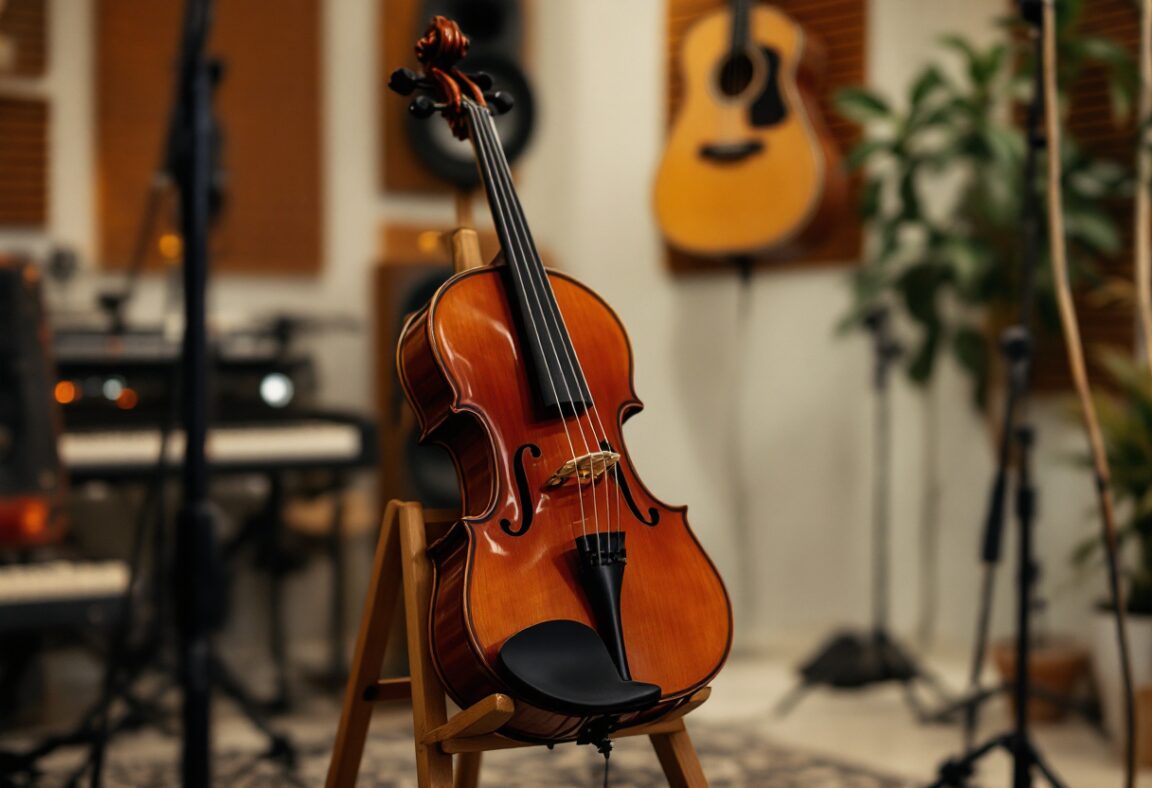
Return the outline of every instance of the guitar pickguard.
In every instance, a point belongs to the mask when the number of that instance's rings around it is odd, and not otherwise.
[[[779,76],[780,56],[775,49],[761,46],[760,51],[767,69],[767,76],[763,90],[749,106],[749,122],[751,126],[761,128],[776,125],[783,122],[787,117],[789,111],[781,93]]]

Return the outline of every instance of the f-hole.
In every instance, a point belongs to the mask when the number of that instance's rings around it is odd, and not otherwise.
[[[500,521],[500,528],[510,536],[521,536],[526,533],[531,526],[534,515],[534,506],[524,460],[524,452],[529,452],[535,458],[541,457],[541,449],[534,444],[524,444],[518,448],[514,456],[514,471],[516,478],[518,497],[521,514],[521,521],[518,527],[514,526],[510,520],[504,517]]]
[[[629,508],[637,520],[647,526],[654,527],[659,523],[660,517],[659,511],[653,507],[649,507],[647,517],[640,510],[634,498],[625,474],[618,469],[614,472],[609,472],[604,475],[614,478]],[[605,440],[599,443],[601,449],[607,451],[615,451],[609,442]]]

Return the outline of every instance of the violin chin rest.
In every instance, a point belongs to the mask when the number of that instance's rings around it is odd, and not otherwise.
[[[533,625],[510,637],[500,649],[498,664],[504,678],[528,702],[545,710],[577,716],[615,714],[641,710],[655,705],[661,698],[661,688],[654,684],[622,679],[605,644],[596,630],[580,622],[568,620],[554,620]]]

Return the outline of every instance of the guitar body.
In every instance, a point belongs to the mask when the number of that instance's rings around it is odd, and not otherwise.
[[[655,182],[655,212],[664,237],[671,246],[692,255],[720,258],[743,256],[776,257],[798,254],[818,239],[827,223],[844,205],[847,188],[836,147],[819,114],[815,98],[815,58],[801,28],[775,8],[753,3],[748,10],[748,37],[744,56],[732,58],[732,10],[726,9],[702,18],[685,35],[679,59],[686,87]]]
[[[526,356],[506,290],[507,268],[485,267],[462,273],[445,283],[428,306],[408,319],[398,350],[399,376],[422,426],[422,441],[445,446],[458,468],[464,505],[462,520],[428,550],[436,571],[430,618],[430,638],[437,670],[452,699],[463,708],[495,692],[516,695],[497,666],[501,646],[517,633],[549,620],[577,621],[595,629],[597,621],[579,576],[574,540],[593,528],[623,532],[627,553],[619,615],[632,678],[661,687],[658,704],[616,717],[618,726],[658,718],[710,681],[724,662],[731,642],[731,612],[723,583],[686,523],[684,507],[671,507],[654,498],[640,482],[623,448],[622,422],[642,408],[632,389],[632,356],[627,337],[615,313],[590,290],[569,277],[552,271],[547,274],[584,371],[606,441],[622,456],[618,465],[588,488],[571,483],[550,488],[548,478],[572,452],[564,426],[576,437],[581,418],[541,414],[525,371]],[[518,696],[515,714],[500,733],[528,741],[574,740],[592,717],[543,709]]]

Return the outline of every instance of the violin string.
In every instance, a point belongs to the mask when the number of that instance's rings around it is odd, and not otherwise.
[[[518,226],[511,227],[510,237],[517,241],[522,261],[525,265],[524,276],[532,286],[531,295],[545,323],[545,330],[555,360],[561,363],[561,355],[552,326],[548,324],[546,305],[549,300],[542,297],[534,277],[535,269],[529,264],[534,257],[538,267],[542,267],[534,253],[534,245],[515,192],[508,175],[508,164],[497,136],[490,111],[485,108],[477,107],[475,111],[482,119],[488,154],[498,161],[492,169],[502,191],[507,214]],[[560,365],[560,374],[586,454],[591,455],[596,444],[595,426],[589,421],[589,427],[593,440],[591,446],[583,427],[572,390],[572,384]],[[591,484],[592,507],[597,559],[601,557],[599,497],[593,480]],[[582,500],[584,492],[577,467],[576,482]],[[610,529],[610,511],[605,497],[606,510],[605,517]],[[588,382],[582,380],[586,391]]]
[[[502,165],[497,170],[497,174],[510,197],[513,207],[519,209],[509,212],[519,225],[519,230],[526,242],[526,252],[530,254],[535,265],[528,268],[528,274],[532,281],[533,296],[544,318],[551,339],[553,330],[559,331],[561,336],[571,336],[556,303],[554,292],[550,289],[546,279],[547,273],[539,257],[509,177],[510,169],[502,148],[498,143],[493,120],[490,113],[485,117],[491,140],[496,141],[491,147],[499,157]],[[566,346],[562,345],[564,360],[577,383],[583,382],[589,398],[585,413],[596,450],[601,449],[600,439],[607,443],[607,435],[585,376],[574,347],[570,341]],[[597,536],[597,554],[599,559],[601,552],[599,533],[599,507],[594,471],[591,481]],[[612,514],[611,501],[605,494],[605,514],[606,528],[610,532],[612,528]],[[617,518],[619,522],[619,470],[614,466]],[[593,417],[599,422],[600,432],[599,437]]]
[[[490,156],[496,163],[490,168],[502,193],[505,213],[514,221],[519,218],[519,227],[513,226],[509,228],[509,239],[516,241],[522,262],[527,263],[531,261],[528,255],[534,246],[516,196],[508,177],[508,166],[496,134],[490,111],[476,106],[473,110],[473,117],[481,119],[485,155]],[[560,355],[555,336],[547,322],[547,314],[544,309],[545,303],[532,276],[534,272],[532,265],[526,265],[521,280],[528,279],[532,285],[531,294],[536,303],[536,307],[545,321],[545,333],[548,337],[553,356],[560,363]],[[586,452],[589,456],[592,451],[574,400],[569,379],[564,373],[561,365],[560,372],[563,386],[571,404],[574,419]],[[598,496],[594,482],[591,486],[593,520],[597,558],[601,557],[599,506]],[[577,467],[576,482],[582,502],[584,493]],[[595,427],[589,422],[589,427],[595,441]],[[610,520],[610,511],[606,511],[606,518]],[[562,405],[560,415],[564,418]],[[509,264],[514,264],[510,257]],[[531,319],[535,322],[534,314]]]
[[[589,402],[586,412],[592,434],[597,435],[596,427],[599,426],[599,437],[596,441],[597,449],[602,449],[601,441],[612,450],[612,445],[598,409],[589,388]],[[546,320],[550,319],[562,335],[572,336],[554,298],[546,299]],[[536,264],[531,271],[539,286],[546,294],[550,292],[545,269],[534,244],[530,243],[529,248]],[[580,360],[574,346],[570,342],[564,354],[570,371],[587,385],[587,380]],[[617,528],[620,523],[621,500],[618,461],[612,468]],[[605,494],[606,518],[609,532],[612,528],[612,511],[611,502]],[[501,169],[501,177],[507,178],[510,169],[502,148],[498,146],[499,154],[504,165]],[[516,217],[520,222],[524,232],[531,240],[531,234],[521,210]],[[591,483],[595,485],[594,476]]]
[[[477,151],[489,176],[485,183],[490,187],[490,194],[497,210],[509,218],[512,213],[507,196],[500,194],[504,184],[500,183],[497,163],[491,152],[491,145],[485,130],[487,123],[481,116],[483,110],[472,102],[465,99],[464,104],[469,114]],[[577,462],[576,448],[564,412],[564,406],[550,368],[544,363],[544,371],[560,409],[561,422],[573,461]],[[516,249],[505,249],[508,267],[526,293],[524,282],[524,273],[518,268],[514,256]],[[587,537],[587,517],[584,504],[584,491],[577,480],[582,536]],[[537,341],[541,342],[541,333],[534,313],[528,309],[528,322]],[[506,223],[507,238],[510,246],[518,245],[515,228],[511,223]],[[573,404],[572,409],[582,441],[587,449],[587,440]],[[596,541],[599,542],[598,515],[594,497],[593,512],[597,525]],[[557,356],[554,339],[549,336],[553,354]],[[564,387],[568,389],[568,381],[563,380]],[[569,400],[572,393],[568,392]]]
[[[534,245],[522,211],[516,211],[513,217],[520,223],[523,234],[528,238],[528,248],[536,265],[528,271],[533,280],[533,287],[538,303],[543,299],[542,309],[545,313],[545,320],[551,320],[561,335],[572,336],[554,298],[542,299],[536,290],[538,286],[546,295],[550,292],[546,271]],[[585,413],[598,450],[602,448],[599,441],[611,446],[603,422],[589,388],[589,402]],[[587,379],[575,348],[570,342],[564,354],[570,371],[587,386]],[[620,522],[620,498],[619,469],[618,463],[613,465],[613,483],[616,501],[616,519],[618,527]],[[501,145],[495,145],[503,166],[499,170],[498,176],[506,181],[510,170]],[[612,511],[610,499],[605,494],[606,516],[609,532],[612,526]],[[495,137],[494,125],[489,113],[488,123]],[[595,474],[590,483],[595,495]],[[596,429],[599,424],[599,440]],[[506,184],[513,195],[510,184]]]

